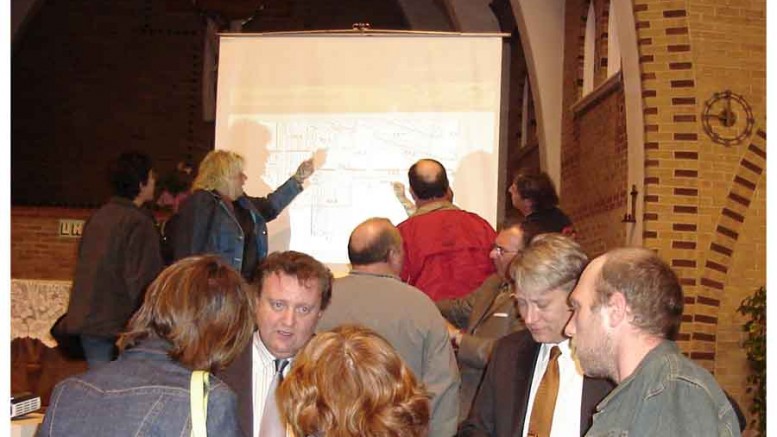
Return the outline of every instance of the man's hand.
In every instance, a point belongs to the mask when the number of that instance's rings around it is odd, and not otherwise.
[[[460,346],[461,339],[463,334],[461,330],[460,330],[455,326],[446,320],[446,327],[448,331],[449,335],[454,346],[456,347]]]
[[[301,184],[314,173],[315,169],[313,156],[300,164],[297,169],[293,177]]]
[[[405,194],[405,187],[403,183],[396,181],[391,183],[396,197],[401,200],[403,199],[407,199],[407,198]]]
[[[399,201],[405,210],[408,216],[410,216],[414,214],[416,210],[415,204],[411,200],[406,197],[405,190],[405,186],[400,182],[396,181],[392,182],[392,186],[395,196]]]

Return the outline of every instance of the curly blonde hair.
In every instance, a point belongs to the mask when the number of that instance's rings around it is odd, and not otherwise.
[[[430,416],[429,395],[391,345],[375,332],[362,326],[345,325],[314,336],[294,360],[292,369],[279,388],[277,396],[281,416],[296,436],[317,435],[331,437],[376,437],[423,436],[427,433]]]
[[[224,150],[213,150],[207,154],[200,163],[197,176],[192,185],[193,190],[201,189],[209,191],[214,190],[224,193],[230,192],[230,178],[243,171],[245,161],[242,155],[235,152]]]

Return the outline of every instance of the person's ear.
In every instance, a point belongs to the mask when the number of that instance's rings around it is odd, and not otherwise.
[[[414,202],[418,202],[418,197],[414,191],[412,187],[411,188],[410,186],[409,191]]]
[[[624,294],[617,291],[610,296],[608,304],[605,310],[608,312],[609,318],[609,324],[611,328],[617,326],[627,320],[629,309]]]
[[[404,255],[402,247],[395,247],[390,249],[389,248],[388,257],[388,262],[392,269],[398,273],[402,271],[403,264],[404,260]]]

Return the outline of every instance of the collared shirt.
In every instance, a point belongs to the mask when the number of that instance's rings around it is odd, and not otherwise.
[[[527,437],[535,396],[548,364],[550,351],[553,346],[558,346],[561,352],[558,358],[559,370],[559,390],[555,406],[550,437],[557,437],[580,436],[580,422],[583,382],[583,375],[571,354],[569,340],[565,340],[557,344],[543,343],[540,348],[534,371],[528,404],[524,420],[523,437]]]
[[[451,210],[449,209],[457,210],[461,209],[450,202],[446,200],[441,200],[439,201],[431,202],[424,205],[418,208],[411,216],[416,216],[420,215],[434,211],[441,210]]]
[[[265,403],[271,383],[275,373],[275,357],[271,354],[263,343],[257,330],[254,335],[253,340],[252,392],[253,406],[253,427],[255,436],[259,435]],[[283,371],[284,376],[287,374],[291,366],[287,365]]]

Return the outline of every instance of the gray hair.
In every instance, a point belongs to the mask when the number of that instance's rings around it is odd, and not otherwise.
[[[589,260],[578,243],[569,237],[556,233],[537,235],[520,256],[516,257],[510,267],[510,274],[515,283],[515,288],[529,293],[544,292],[559,288],[568,293],[572,291]]]

